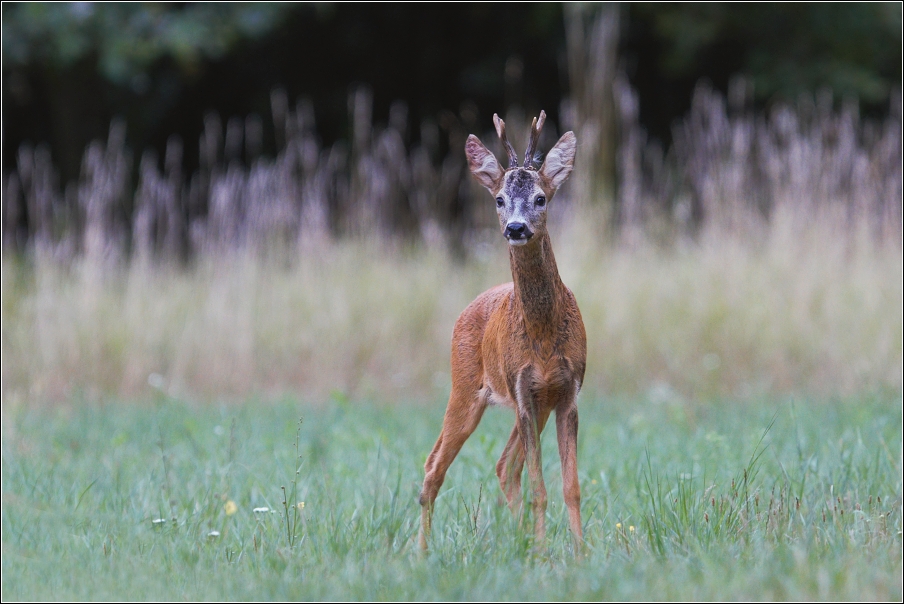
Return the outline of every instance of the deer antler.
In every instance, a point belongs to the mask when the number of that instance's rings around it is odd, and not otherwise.
[[[534,118],[532,122],[531,131],[525,154],[524,168],[535,169],[533,166],[533,156],[537,148],[538,148],[539,136],[545,122],[546,116],[545,111],[541,110],[539,118]]]
[[[497,114],[494,113],[493,118],[494,124],[498,135],[506,149],[509,159],[509,165],[508,169],[518,168],[518,160],[517,155],[512,145],[507,139],[505,132],[505,124],[503,120],[499,118]]]

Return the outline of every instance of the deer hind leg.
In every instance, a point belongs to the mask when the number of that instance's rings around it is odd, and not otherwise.
[[[419,502],[422,507],[421,529],[419,537],[419,543],[422,550],[426,550],[432,522],[433,505],[449,467],[467,439],[474,431],[479,423],[486,406],[475,391],[464,396],[453,388],[445,415],[442,430],[437,441],[427,459],[425,466],[425,478],[419,498]]]
[[[577,387],[574,392],[569,394],[559,405],[556,410],[556,421],[558,444],[562,468],[562,475],[564,498],[568,510],[570,527],[575,541],[576,549],[581,547],[583,541],[582,534],[580,504],[581,498],[580,488],[577,471],[577,436],[578,428]]]
[[[522,473],[525,461],[525,451],[519,436],[519,429],[517,419],[509,439],[496,466],[496,473],[510,509],[516,516],[520,513],[522,501],[521,496]],[[549,416],[549,412],[541,412],[537,418],[537,432],[542,433]]]
[[[525,459],[524,450],[518,436],[518,427],[516,423],[496,465],[496,472],[502,491],[513,514],[518,515],[521,507],[521,478]]]

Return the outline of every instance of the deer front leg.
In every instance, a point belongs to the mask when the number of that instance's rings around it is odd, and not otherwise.
[[[529,414],[522,414],[518,418],[519,437],[524,445],[526,462],[528,467],[528,475],[532,496],[532,509],[534,517],[534,526],[535,542],[539,545],[545,538],[545,514],[547,506],[547,494],[542,474],[542,461],[538,435],[539,435],[536,417]]]
[[[419,498],[419,502],[422,507],[421,528],[419,538],[419,545],[422,550],[427,550],[427,540],[431,531],[433,507],[439,490],[443,483],[447,470],[467,439],[474,431],[479,423],[485,409],[485,405],[474,392],[464,395],[453,387],[448,406],[445,414],[441,433],[425,464],[425,478]]]
[[[518,435],[524,449],[526,462],[528,467],[528,475],[532,496],[532,509],[534,516],[535,545],[539,546],[545,538],[545,514],[547,506],[547,494],[542,474],[542,463],[539,438],[542,427],[541,419],[537,409],[535,394],[532,390],[529,370],[524,370],[519,375],[516,383],[517,399],[517,423]]]
[[[565,399],[556,410],[556,423],[559,452],[561,461],[564,498],[568,510],[570,527],[575,541],[576,552],[583,545],[580,505],[581,497],[577,471],[577,448],[578,414],[576,402],[577,394],[577,389],[573,394]]]

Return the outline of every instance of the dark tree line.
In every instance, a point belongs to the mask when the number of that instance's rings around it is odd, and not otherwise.
[[[84,149],[91,140],[103,138],[114,115],[125,117],[129,144],[138,151],[150,146],[163,155],[169,135],[178,133],[187,146],[186,158],[197,158],[196,145],[206,111],[215,110],[224,117],[269,114],[270,90],[283,87],[291,98],[309,97],[315,109],[318,134],[326,144],[348,138],[351,128],[346,98],[361,83],[373,89],[375,115],[386,115],[393,101],[405,101],[412,125],[469,104],[481,122],[515,104],[532,114],[542,107],[556,120],[561,101],[569,92],[565,22],[560,4],[371,5],[76,3],[3,3],[3,168],[8,172],[21,142],[49,143],[64,182],[77,177]],[[696,81],[705,77],[725,94],[732,76],[740,72],[751,78],[758,103],[789,99],[825,87],[860,100],[862,111],[886,111],[889,93],[901,83],[901,8],[897,3],[767,4],[626,4],[620,12],[619,60],[641,100],[640,119],[650,133],[668,145],[673,122],[687,113]],[[263,152],[274,155],[279,142],[268,127]],[[413,128],[406,143],[420,134]]]

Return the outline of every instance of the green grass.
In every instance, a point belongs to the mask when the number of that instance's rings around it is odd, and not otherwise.
[[[2,474],[2,600],[47,599],[532,599],[902,599],[901,501],[902,491],[902,411],[900,394],[829,400],[776,398],[703,404],[664,395],[642,399],[595,398],[582,395],[579,459],[587,556],[574,559],[562,497],[554,429],[543,434],[544,472],[549,492],[548,539],[538,547],[501,504],[493,468],[514,421],[509,411],[491,409],[452,467],[437,502],[431,553],[419,558],[416,545],[420,509],[416,502],[424,459],[438,433],[445,401],[437,399],[429,406],[375,404],[339,396],[317,405],[297,400],[233,405],[194,405],[167,398],[141,402],[110,400],[105,405],[72,399],[68,405],[40,408],[9,404],[3,407]],[[291,507],[296,501],[306,502],[296,521]],[[228,501],[235,502],[236,513],[227,516]],[[282,486],[290,493],[285,507]]]

